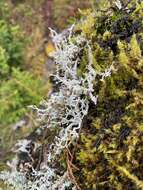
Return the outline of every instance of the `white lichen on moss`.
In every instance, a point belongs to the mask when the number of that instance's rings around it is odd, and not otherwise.
[[[96,79],[96,75],[100,75],[103,79],[111,74],[111,68],[107,69],[104,73],[97,73],[93,67],[93,58],[92,51],[90,46],[90,42],[81,36],[72,36],[72,28],[68,30],[68,35],[62,34],[57,34],[55,31],[51,30],[51,35],[55,44],[56,50],[53,56],[57,67],[56,73],[54,77],[57,84],[58,88],[53,91],[49,97],[48,101],[43,101],[43,105],[41,109],[34,106],[31,106],[38,112],[38,118],[46,123],[45,127],[51,130],[57,129],[59,134],[55,136],[53,143],[51,143],[46,152],[44,156],[44,159],[40,166],[40,170],[35,170],[31,165],[31,170],[32,180],[27,180],[25,172],[14,171],[10,173],[6,173],[1,174],[1,178],[11,185],[17,189],[22,190],[64,190],[68,187],[75,190],[76,188],[75,184],[70,179],[67,171],[65,170],[59,172],[55,166],[55,162],[58,162],[59,157],[64,150],[69,147],[69,145],[77,140],[79,136],[79,129],[81,128],[84,117],[88,114],[89,102],[92,101],[96,106],[97,100],[97,96],[94,95],[94,86],[93,84]],[[88,61],[86,71],[82,76],[78,76],[78,67],[80,63],[80,53],[85,47],[88,51]],[[20,146],[19,151],[23,150],[27,152],[26,146]]]

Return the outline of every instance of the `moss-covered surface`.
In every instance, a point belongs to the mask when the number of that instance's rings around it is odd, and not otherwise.
[[[98,95],[99,93],[97,106],[91,104],[87,118],[85,118],[81,132],[80,139],[74,152],[74,163],[77,168],[73,168],[75,178],[82,190],[113,190],[115,189],[120,190],[124,189],[129,190],[136,190],[143,189],[143,162],[142,158],[143,152],[143,55],[143,2],[131,1],[128,5],[124,6],[120,10],[116,7],[108,8],[107,10],[92,12],[89,9],[88,12],[83,12],[83,21],[77,25],[76,32],[83,34],[91,41],[92,49],[94,56],[94,66],[97,71],[101,71],[111,65],[113,65],[112,75],[104,81],[95,82],[95,90]],[[86,63],[87,60],[83,59],[83,68],[80,68],[79,73],[83,74]]]

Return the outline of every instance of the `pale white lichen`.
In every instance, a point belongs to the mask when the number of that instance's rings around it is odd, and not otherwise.
[[[31,142],[31,140],[23,139],[24,140],[20,140],[16,143],[15,148],[16,146],[15,152],[27,152],[28,154],[28,149],[27,149],[29,145]]]
[[[52,37],[56,47],[56,51],[53,56],[57,67],[56,73],[54,77],[58,87],[55,91],[52,92],[48,100],[42,102],[42,108],[38,108],[35,106],[31,107],[36,110],[38,114],[38,118],[46,123],[45,127],[51,130],[57,129],[58,133],[55,137],[53,143],[51,143],[44,157],[43,163],[41,163],[40,170],[37,171],[32,168],[31,174],[33,178],[33,180],[26,179],[26,174],[17,171],[10,173],[2,173],[1,178],[6,180],[8,184],[18,188],[20,190],[65,190],[68,186],[75,190],[77,188],[70,179],[67,171],[65,170],[59,172],[55,166],[55,162],[58,162],[59,157],[62,152],[78,139],[79,135],[79,129],[81,128],[84,117],[88,114],[89,102],[92,101],[96,106],[97,100],[97,95],[94,95],[94,81],[96,80],[96,76],[100,75],[103,79],[111,74],[111,68],[107,69],[104,73],[97,73],[93,67],[93,56],[90,44],[86,39],[79,35],[79,36],[72,37],[72,33],[73,25],[68,31],[68,36],[61,34],[57,34],[54,30],[50,29]],[[78,76],[78,66],[80,63],[80,58],[79,54],[84,48],[88,49],[88,61],[86,71],[83,76]],[[19,145],[18,151],[27,151],[26,147],[29,142],[23,140],[16,145]]]
[[[118,7],[119,11],[122,7],[121,1],[120,0],[116,0],[115,3],[115,5]]]

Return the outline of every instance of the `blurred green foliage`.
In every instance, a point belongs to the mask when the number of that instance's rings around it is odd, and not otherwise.
[[[24,52],[23,54],[24,48],[24,36],[22,36],[22,32],[20,31],[19,26],[14,26],[10,24],[4,20],[0,20],[0,56],[1,54],[0,60],[1,60],[0,64],[1,68],[0,73],[1,77],[7,78],[10,74],[13,67],[19,67],[21,68],[25,66],[23,64],[24,60]]]
[[[27,71],[21,71],[18,69],[13,68],[15,69],[12,69],[12,73],[11,77],[7,80],[3,80],[0,85],[0,116],[1,124],[5,124],[4,125],[13,123],[17,121],[28,111],[27,106],[29,105],[38,104],[42,98],[46,94],[46,90],[48,90],[44,87],[45,83],[41,80],[43,79],[38,79]]]
[[[13,6],[10,1],[0,0],[0,133],[0,171],[6,169],[6,161],[10,159],[13,155],[11,150],[17,140],[25,135],[32,129],[33,125],[33,119],[31,119],[31,113],[27,106],[35,104],[38,105],[42,98],[46,96],[49,89],[49,82],[41,75],[37,75],[31,70],[29,65],[30,59],[27,59],[27,54],[31,51],[27,48],[33,44],[29,44],[31,41],[31,35],[26,35],[26,29],[29,30],[25,26],[25,30],[19,23],[20,22],[15,23],[14,17],[12,16]],[[31,123],[30,127],[26,127],[25,130],[15,131],[13,127],[16,123],[24,118],[28,122],[24,125],[28,125]],[[3,185],[1,189],[4,189]]]
[[[37,78],[31,73],[26,70],[24,60],[24,51],[25,43],[24,36],[20,30],[18,26],[13,25],[4,20],[0,20],[0,75],[1,79],[0,84],[0,124],[5,125],[10,124],[19,120],[23,116],[27,109],[26,106],[33,104],[37,104],[46,92],[46,88],[44,87],[44,83],[41,78]]]

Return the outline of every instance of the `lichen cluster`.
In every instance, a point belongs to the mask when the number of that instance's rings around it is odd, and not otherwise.
[[[5,180],[8,185],[20,190],[62,190],[69,188],[73,190],[77,189],[77,184],[70,175],[69,168],[66,166],[62,166],[61,158],[71,145],[74,145],[79,137],[79,133],[84,119],[88,112],[89,108],[89,103],[92,102],[95,106],[97,102],[97,97],[93,95],[94,91],[94,82],[98,75],[102,80],[106,77],[110,76],[112,68],[110,67],[103,72],[97,72],[93,67],[93,56],[89,41],[81,35],[73,35],[73,25],[71,28],[67,30],[66,34],[63,33],[59,34],[50,28],[51,34],[56,50],[53,55],[57,68],[54,77],[54,82],[56,86],[50,94],[48,101],[44,100],[41,104],[41,107],[31,106],[37,112],[39,121],[42,125],[36,130],[36,134],[43,135],[43,140],[48,141],[36,144],[32,139],[23,139],[16,144],[16,150],[17,156],[10,165],[12,170],[11,172],[3,172],[0,176],[1,179]],[[83,52],[84,50],[87,51],[87,64],[85,70],[81,77],[78,72],[78,68],[82,62],[79,54]],[[51,134],[55,132],[51,141],[46,140],[47,132]],[[34,156],[34,152],[40,153],[38,162],[35,160]],[[36,152],[40,147],[41,152]],[[21,159],[24,155],[25,159]],[[43,130],[45,134],[42,134]]]

